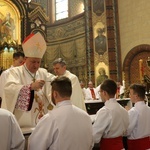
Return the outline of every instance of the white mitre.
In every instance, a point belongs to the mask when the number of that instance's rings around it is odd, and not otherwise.
[[[43,36],[39,33],[41,32],[38,32],[34,34],[35,33],[33,33],[26,37],[22,44],[22,46],[25,56],[27,57],[42,58],[46,50],[46,43]]]

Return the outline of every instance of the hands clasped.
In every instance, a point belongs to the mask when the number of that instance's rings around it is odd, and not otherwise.
[[[43,85],[44,87],[45,81],[43,80],[36,80],[35,82],[31,83],[31,90],[35,90],[36,91],[40,89],[42,89]]]

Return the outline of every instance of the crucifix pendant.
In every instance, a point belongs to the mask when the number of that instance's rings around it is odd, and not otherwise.
[[[36,79],[34,78],[32,80],[34,83]]]

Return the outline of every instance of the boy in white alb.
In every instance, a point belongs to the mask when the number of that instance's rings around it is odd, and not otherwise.
[[[63,76],[58,77],[52,81],[51,86],[52,84],[52,90],[51,94],[53,103],[56,104],[56,107],[42,118],[41,119],[32,133],[29,139],[29,150],[92,150],[93,143],[92,130],[92,125],[91,120],[89,116],[86,112],[72,104],[71,99],[72,91],[73,89],[71,84],[71,80],[67,77]]]
[[[133,104],[134,103],[135,103],[134,107],[133,107],[128,111],[129,117],[129,125],[127,133],[128,141],[128,150],[146,150],[150,149],[150,107],[146,105],[144,99],[145,101],[145,86],[144,86],[140,84],[132,84],[130,87],[130,98]]]
[[[12,113],[7,110],[0,108],[0,137],[1,135],[0,144],[0,149],[3,150],[24,150],[25,140],[25,139],[19,126],[17,121],[16,121],[15,117]]]
[[[127,111],[116,101],[115,95],[117,90],[117,87],[116,82],[110,79],[107,79],[101,84],[100,89],[100,94],[102,101],[106,102],[105,103],[105,106],[103,107],[97,112],[94,124],[93,125],[93,135],[95,144],[100,142],[100,150],[119,150],[123,149],[122,137],[126,131],[129,124],[129,119]]]

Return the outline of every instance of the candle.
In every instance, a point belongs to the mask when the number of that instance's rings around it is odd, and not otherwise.
[[[122,72],[122,80],[123,78],[122,83],[122,84],[125,89],[125,74],[126,73]]]
[[[143,80],[143,74],[144,76],[143,69],[143,60],[141,58],[139,61],[139,70],[140,80],[141,84]]]
[[[125,81],[123,79],[122,83],[124,88],[125,88]]]

